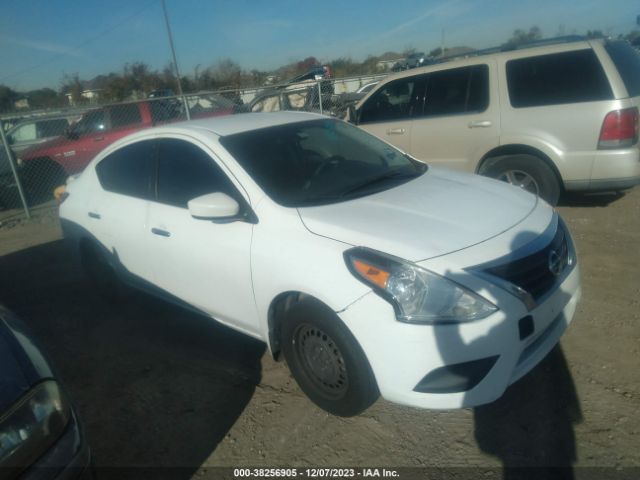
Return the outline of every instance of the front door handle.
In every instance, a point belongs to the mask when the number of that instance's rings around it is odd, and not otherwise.
[[[165,237],[169,237],[171,236],[170,232],[162,229],[156,228],[155,227],[151,229],[151,231],[153,234]]]
[[[492,126],[492,122],[487,120],[483,120],[485,121],[473,121],[469,122],[468,127],[471,128],[487,128]]]
[[[406,133],[404,128],[396,128],[394,129],[387,129],[386,133],[388,134],[386,135],[398,135]]]
[[[99,213],[93,212],[88,212],[88,216],[91,218],[96,219],[101,219],[101,215]]]
[[[100,141],[104,140],[104,136],[99,136],[101,137],[94,137],[94,141]]]

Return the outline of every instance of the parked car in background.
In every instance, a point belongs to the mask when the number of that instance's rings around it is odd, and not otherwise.
[[[394,72],[406,70],[423,66],[428,63],[426,55],[422,52],[410,53],[405,59],[395,63],[392,68]]]
[[[266,343],[276,357],[281,351],[301,389],[321,408],[338,415],[356,415],[371,405],[380,395],[394,402],[424,408],[467,408],[495,400],[514,382],[534,367],[556,344],[573,317],[580,294],[579,271],[570,232],[548,203],[519,188],[480,176],[429,167],[362,130],[339,120],[300,111],[263,114],[245,114],[164,126],[132,135],[106,148],[79,177],[69,183],[59,212],[64,235],[92,279],[108,291],[117,292],[120,280],[199,312]]]
[[[379,82],[380,81],[374,81],[376,82],[371,82],[364,85],[358,89],[357,88],[356,93],[363,94],[365,94],[372,90]]]
[[[246,112],[272,112],[288,110],[301,111],[320,111],[320,98],[322,98],[323,108],[327,109],[327,114],[333,101],[333,96],[329,93],[322,95],[323,92],[318,92],[318,87],[316,81],[307,81],[282,88],[266,90],[257,94],[255,98],[247,105],[243,106],[240,110]]]
[[[115,141],[133,132],[169,122],[179,121],[185,119],[184,108],[181,100],[173,98],[161,98],[156,100],[110,105],[89,111],[82,116],[79,121],[70,126],[65,135],[27,149],[17,155],[17,162],[23,182],[30,191],[40,191],[50,194],[52,188],[62,184],[67,176],[82,171],[98,152]],[[201,118],[210,116],[227,115],[234,112],[233,106],[221,98],[211,100],[192,97],[188,100],[194,108],[192,118]]]
[[[64,116],[35,118],[22,121],[7,132],[6,135],[9,145],[14,152],[18,153],[33,145],[45,142],[50,139],[64,134],[74,117]]]
[[[174,97],[175,95],[174,91],[171,89],[158,89],[156,90],[152,90],[152,91],[148,93],[147,98],[159,98],[170,97]]]
[[[344,117],[349,108],[355,105],[370,91],[377,85],[378,81],[368,83],[358,89],[354,92],[347,92],[339,94],[333,96],[332,107],[331,111],[333,115],[342,118]]]
[[[15,161],[15,156],[29,148],[55,138],[64,134],[74,117],[62,116],[34,118],[21,121],[5,133],[12,155],[12,160],[9,159],[4,145],[0,142],[0,207],[12,206],[18,199],[18,193],[10,161]]]
[[[89,450],[81,424],[70,400],[49,364],[22,322],[6,308],[0,306],[0,476],[4,479],[43,480],[92,478]]]
[[[327,66],[317,65],[306,72],[278,85],[270,85],[266,88],[258,92],[254,98],[248,105],[244,105],[240,110],[246,112],[270,112],[287,110],[321,111],[320,101],[322,98],[322,111],[328,113],[333,105],[334,86],[331,77],[331,69]]]
[[[572,37],[536,43],[505,51],[494,49],[389,76],[382,81],[356,107],[349,116],[357,125],[423,161],[497,178],[522,187],[555,204],[563,191],[623,190],[640,182],[640,150],[638,144],[638,110],[640,103],[640,55],[626,41],[590,40]]]

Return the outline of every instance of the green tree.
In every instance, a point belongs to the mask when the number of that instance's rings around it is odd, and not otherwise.
[[[81,103],[83,99],[82,97],[82,93],[84,89],[84,82],[80,80],[78,73],[71,74],[73,75],[64,74],[63,78],[62,83],[61,93],[65,95],[70,93],[72,103],[77,104]]]
[[[14,102],[19,98],[19,94],[9,87],[0,84],[0,112],[6,112],[14,110]]]
[[[514,30],[512,37],[506,42],[505,46],[510,47],[514,47],[534,41],[539,40],[543,38],[541,30],[538,26],[532,26],[527,33],[525,30],[519,29]]]

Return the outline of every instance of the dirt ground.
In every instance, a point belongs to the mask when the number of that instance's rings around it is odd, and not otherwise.
[[[571,197],[559,209],[574,235],[582,268],[583,298],[573,322],[559,345],[537,368],[511,387],[499,401],[472,410],[430,411],[398,406],[381,400],[359,417],[344,419],[328,415],[309,402],[291,378],[285,364],[272,361],[263,344],[143,294],[134,294],[124,304],[109,304],[92,290],[65,250],[54,208],[42,207],[31,221],[20,220],[19,212],[0,212],[0,301],[24,318],[58,369],[83,420],[98,471],[104,466],[178,467],[174,478],[216,478],[218,466],[291,466],[434,467],[429,478],[475,478],[501,476],[502,466],[573,467],[576,478],[612,478],[621,472],[640,478],[640,373],[640,187],[622,196],[604,195]],[[157,470],[145,479],[160,477]]]

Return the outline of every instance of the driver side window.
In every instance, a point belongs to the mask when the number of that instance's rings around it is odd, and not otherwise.
[[[420,77],[411,77],[397,80],[386,85],[376,93],[363,105],[360,116],[360,123],[367,123],[406,119],[411,117],[417,112],[414,112],[416,106],[421,98],[421,88],[422,82]]]

